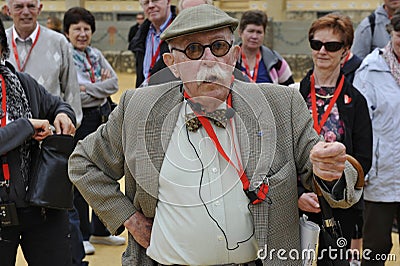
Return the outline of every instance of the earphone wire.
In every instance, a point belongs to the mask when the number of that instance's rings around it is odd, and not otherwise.
[[[211,220],[215,223],[218,228],[222,233],[224,237],[227,250],[232,251],[238,249],[240,244],[244,243],[250,240],[255,234],[254,216],[250,208],[250,201],[247,206],[247,207],[250,213],[252,222],[252,233],[247,239],[236,242],[236,246],[232,248],[229,247],[229,244],[227,236],[225,232],[218,222],[211,214],[202,197],[201,192],[202,183],[204,175],[204,165],[200,157],[196,148],[190,138],[189,131],[186,127],[186,132],[187,138],[197,157],[201,165],[201,174],[200,178],[199,189],[198,191],[199,197],[207,213]],[[188,101],[186,101],[185,110],[185,115],[187,115],[187,109]]]

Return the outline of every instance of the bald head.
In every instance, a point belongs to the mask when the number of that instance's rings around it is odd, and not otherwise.
[[[180,0],[178,4],[178,11],[181,11],[187,8],[193,7],[198,5],[205,4],[213,5],[213,0]]]

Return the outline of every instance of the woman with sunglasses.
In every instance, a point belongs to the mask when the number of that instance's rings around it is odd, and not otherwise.
[[[243,13],[240,21],[239,30],[239,35],[242,41],[241,45],[241,55],[235,67],[242,72],[246,81],[249,81],[257,83],[272,83],[284,85],[289,85],[294,83],[291,70],[288,64],[279,53],[262,45],[264,40],[265,32],[268,20],[267,16],[264,12],[257,10],[251,10]]]
[[[352,85],[347,79],[341,69],[341,64],[348,55],[353,39],[353,27],[349,18],[338,14],[329,14],[313,22],[308,33],[314,67],[300,83],[300,91],[312,115],[314,122],[314,128],[327,142],[340,141],[346,146],[346,152],[356,158],[362,165],[365,175],[371,166],[372,152],[372,134],[371,123],[365,98]],[[362,208],[362,201],[348,209],[333,208],[334,219],[341,224],[343,236],[347,241],[347,245],[349,249],[356,222],[361,216]],[[321,216],[317,196],[312,192],[306,191],[299,182],[299,209],[307,213],[311,221],[321,224]],[[327,265],[328,256],[326,255],[318,261],[318,265]],[[322,240],[320,239],[319,250],[326,249]],[[325,184],[329,190],[336,184]]]

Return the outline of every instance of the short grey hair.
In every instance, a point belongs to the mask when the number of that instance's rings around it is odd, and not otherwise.
[[[13,0],[6,0],[6,4],[9,6],[10,6],[10,2]],[[40,0],[36,0],[39,6],[40,3]]]

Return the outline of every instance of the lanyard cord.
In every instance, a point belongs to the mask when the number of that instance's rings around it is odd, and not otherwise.
[[[220,154],[228,163],[232,165],[237,172],[243,185],[243,189],[246,191],[249,189],[250,183],[245,173],[236,150],[236,146],[233,140],[235,153],[238,163],[238,167],[235,165],[225,152],[219,141],[213,128],[209,120],[205,117],[203,112],[199,111],[193,110],[195,115],[200,121],[209,137],[212,139],[215,146]],[[227,103],[228,107],[231,107],[232,103],[232,97],[230,93],[228,96]],[[192,101],[191,100],[190,96],[184,90],[184,96],[188,101]],[[230,118],[229,121],[233,132],[232,122],[232,118]]]
[[[90,67],[89,75],[90,77],[91,82],[94,83],[96,82],[95,74],[94,70],[93,65],[91,62],[90,58],[87,52],[85,51],[86,58]]]
[[[343,87],[344,81],[344,77],[343,73],[342,76],[338,86],[337,86],[335,90],[334,95],[327,108],[323,114],[319,123],[318,120],[318,113],[316,103],[316,96],[315,81],[314,74],[312,74],[311,77],[311,89],[310,87],[311,92],[312,110],[312,114],[314,122],[314,129],[317,131],[318,135],[319,135],[330,114],[331,111],[338,98]]]
[[[155,64],[160,54],[160,52],[161,46],[164,41],[162,39],[160,42],[154,54],[154,42],[155,42],[154,38],[154,34],[152,31],[152,58],[151,63],[149,69],[147,78],[150,78],[151,74],[151,71]],[[172,20],[172,18],[171,18],[168,23],[166,28],[171,24]]]
[[[12,46],[14,55],[17,65],[19,71],[22,72],[24,71],[29,58],[32,51],[38,40],[40,33],[40,25],[35,39],[26,57],[25,61],[22,67],[20,62],[17,48],[14,36],[14,31],[12,34]]]
[[[1,119],[1,127],[5,127],[6,125],[7,108],[6,105],[6,86],[5,81],[2,75],[0,74],[1,85],[2,89],[2,101],[1,105],[2,105],[3,116]],[[1,157],[2,166],[4,181],[0,182],[0,187],[4,185],[8,188],[9,186],[10,176],[9,167],[6,154],[2,154]]]
[[[251,82],[256,83],[257,78],[258,74],[259,64],[261,56],[261,54],[259,50],[256,56],[256,63],[254,69],[253,75],[251,75],[251,73],[249,65],[247,61],[246,55],[242,52],[242,57],[243,63],[245,67],[245,73],[249,78]]]

